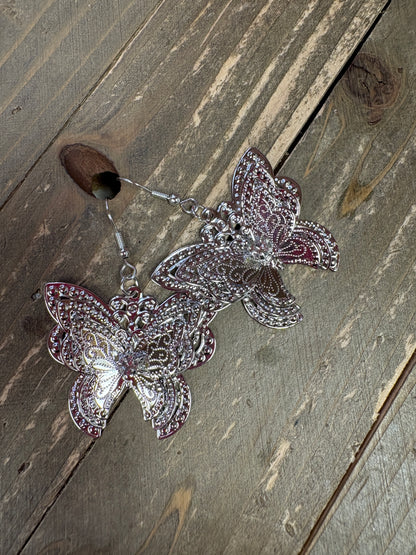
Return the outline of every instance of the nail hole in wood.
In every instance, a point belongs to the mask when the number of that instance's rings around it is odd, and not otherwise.
[[[77,144],[67,145],[60,151],[60,160],[66,171],[79,187],[90,195],[102,200],[114,198],[120,190],[120,186],[119,175],[112,161],[99,151],[87,145],[76,143]]]

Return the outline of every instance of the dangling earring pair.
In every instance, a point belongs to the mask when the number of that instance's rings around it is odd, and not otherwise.
[[[340,253],[332,234],[320,224],[299,220],[301,195],[299,186],[290,178],[274,177],[270,162],[255,148],[248,149],[237,165],[232,182],[232,202],[222,202],[217,209],[206,208],[192,198],[181,199],[175,195],[151,190],[126,178],[119,177],[114,167],[103,155],[83,145],[70,145],[61,155],[64,166],[76,182],[95,196],[105,200],[107,213],[114,227],[116,239],[123,262],[121,273],[121,295],[115,297],[107,304],[85,288],[64,283],[48,283],[45,287],[45,299],[48,310],[57,323],[50,334],[49,350],[55,360],[80,373],[70,393],[69,405],[71,416],[78,427],[93,437],[100,436],[115,401],[127,387],[132,388],[140,400],[145,420],[151,420],[159,438],[169,437],[183,425],[189,413],[191,401],[189,389],[182,375],[185,370],[198,367],[214,355],[215,340],[208,326],[216,313],[238,300],[242,301],[249,315],[261,324],[273,328],[282,328],[294,325],[302,319],[299,307],[282,282],[280,272],[285,264],[301,263],[316,268],[337,270]],[[128,254],[121,234],[115,225],[108,208],[108,202],[120,189],[120,181],[136,185],[202,221],[201,242],[175,251],[157,266],[152,276],[155,283],[176,292],[160,305],[151,297],[144,297],[138,285],[135,267],[128,262]],[[87,172],[72,162],[80,159],[74,153],[95,156],[99,171],[94,174],[94,162]]]

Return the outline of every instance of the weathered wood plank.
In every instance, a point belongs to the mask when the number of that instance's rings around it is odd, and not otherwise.
[[[83,463],[77,466],[90,444],[73,428],[66,410],[66,396],[73,376],[49,360],[43,341],[51,325],[37,293],[45,279],[65,279],[88,286],[105,298],[115,293],[118,264],[112,239],[100,207],[81,196],[56,163],[60,146],[78,139],[106,150],[121,171],[147,179],[150,186],[186,194],[190,192],[211,202],[228,195],[229,170],[249,138],[267,152],[288,123],[296,135],[384,3],[379,1],[334,2],[326,1],[309,3],[197,3],[163,4],[142,33],[138,33],[118,61],[4,207],[0,215],[6,231],[1,251],[9,266],[1,268],[2,302],[4,307],[1,394],[5,465],[2,472],[3,526],[0,536],[5,547],[17,550],[23,546],[69,479],[68,485],[27,546],[27,552],[35,552],[47,545],[71,549],[135,550],[149,537],[149,548],[159,552],[172,543],[177,510],[181,516],[176,548],[194,551],[206,547],[207,538],[214,534],[218,539],[212,550],[224,548],[237,518],[236,506],[240,508],[264,471],[279,430],[284,429],[287,416],[302,396],[302,382],[308,382],[304,373],[293,373],[296,386],[275,370],[276,361],[286,361],[287,368],[313,368],[327,339],[316,330],[312,311],[308,326],[281,336],[252,323],[239,307],[233,307],[214,324],[220,347],[215,362],[189,378],[195,400],[192,417],[179,437],[161,445],[141,419],[136,401],[127,395],[102,440],[93,447]],[[130,242],[131,259],[140,261],[140,280],[144,284],[151,268],[189,232],[186,217],[139,194],[118,220]],[[339,304],[333,289],[324,287],[327,280],[296,278],[289,273],[292,286],[319,306],[318,314],[331,314]],[[281,104],[273,93],[288,72],[298,91]],[[322,196],[311,196],[308,217],[320,216]],[[132,195],[126,188],[120,200],[114,203],[114,214],[120,214]],[[290,118],[301,98],[313,98],[294,119]],[[274,152],[280,157],[290,144],[291,135]],[[337,215],[329,211],[321,221],[332,226]],[[332,191],[329,181],[322,184],[322,194]],[[126,423],[134,423],[134,433],[126,432]],[[327,66],[322,51],[332,60]],[[283,399],[277,411],[276,398]]]
[[[335,224],[336,236],[340,238],[343,265],[337,278],[338,310],[344,306],[338,329],[329,334],[328,322],[315,322],[328,341],[300,397],[299,409],[293,411],[280,435],[270,458],[270,467],[256,487],[227,548],[226,553],[250,552],[256,547],[263,552],[293,552],[299,549],[353,457],[387,396],[415,348],[415,242],[416,208],[414,204],[415,189],[412,177],[414,171],[415,121],[407,116],[413,111],[415,98],[412,92],[415,75],[411,22],[415,16],[413,4],[395,2],[362,48],[392,69],[396,81],[404,72],[399,93],[392,103],[382,103],[374,93],[373,103],[360,105],[345,93],[346,81],[340,84],[322,113],[283,170],[301,180],[302,172],[308,182],[331,181],[335,184],[325,195],[321,210],[331,222],[334,212],[343,218]],[[345,211],[345,197],[353,185],[358,200],[352,210]],[[375,82],[382,82],[382,76],[373,69],[372,82],[364,79],[363,86],[376,93]],[[383,113],[377,125],[368,126],[369,112],[378,107]],[[317,195],[307,188],[305,202],[315,204]],[[370,185],[372,195],[361,193]]]
[[[415,420],[416,374],[412,373],[391,408],[347,482],[336,503],[321,529],[321,535],[317,537],[311,552],[315,554],[332,552],[341,553],[413,553],[416,548],[416,520],[415,447],[416,443]]]
[[[158,8],[161,0],[122,0],[116,3],[106,0],[83,2],[69,2],[58,0],[29,2],[19,1],[2,3],[0,9],[0,33],[1,37],[0,72],[1,91],[0,98],[0,124],[3,136],[0,145],[0,161],[4,178],[0,195],[0,204],[4,203],[40,155],[48,146],[80,103],[88,94],[135,32],[142,32],[147,22]]]

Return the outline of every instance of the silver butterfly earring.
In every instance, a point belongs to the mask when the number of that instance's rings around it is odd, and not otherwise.
[[[176,291],[186,291],[211,311],[218,311],[241,299],[250,316],[261,324],[273,328],[291,327],[303,319],[293,296],[285,288],[280,273],[286,264],[302,264],[321,269],[337,270],[339,262],[339,249],[332,234],[320,224],[299,219],[301,198],[300,186],[289,178],[274,176],[270,163],[256,148],[249,148],[237,164],[232,181],[232,201],[221,203],[216,210],[205,208],[192,199],[181,200],[174,195],[165,195],[151,190],[152,195],[165,197],[171,204],[179,204],[184,211],[193,215],[205,222],[201,230],[202,242],[182,248],[172,253],[157,267],[152,276],[154,281],[165,288]]]
[[[191,399],[189,388],[182,375],[185,370],[198,367],[214,355],[215,340],[208,326],[215,313],[209,311],[197,300],[183,292],[175,293],[160,305],[154,298],[143,295],[138,285],[135,267],[128,260],[128,253],[122,235],[117,228],[109,211],[108,201],[120,190],[120,179],[112,163],[100,153],[84,145],[70,145],[62,150],[61,159],[68,172],[80,186],[97,197],[105,200],[107,214],[114,227],[115,236],[123,262],[121,269],[121,293],[106,303],[89,290],[79,286],[62,282],[46,283],[44,293],[47,309],[56,323],[49,336],[48,345],[50,353],[54,360],[77,372],[78,376],[69,394],[69,409],[73,420],[79,428],[95,439],[101,435],[114,404],[124,391],[131,388],[139,399],[145,421],[150,419],[159,439],[169,437],[183,425],[190,411]]]

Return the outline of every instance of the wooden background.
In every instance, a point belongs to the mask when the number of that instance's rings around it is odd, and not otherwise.
[[[415,360],[416,144],[416,6],[413,0],[259,0],[251,3],[240,0],[73,0],[8,0],[0,3],[1,160],[2,164],[1,204],[0,461],[1,498],[0,553],[117,553],[238,554],[277,553],[416,553],[416,375],[411,371]],[[67,396],[75,374],[53,362],[47,353],[46,338],[52,324],[40,294],[45,281],[62,280],[84,285],[106,299],[117,293],[119,260],[103,206],[78,189],[60,166],[58,155],[65,143],[84,142],[108,154],[121,173],[160,190],[193,196],[208,206],[229,198],[232,169],[248,145],[259,147],[279,170],[301,183],[303,192],[302,218],[318,221],[332,230],[340,245],[341,263],[337,275],[297,266],[285,271],[285,281],[301,305],[305,320],[286,331],[265,329],[249,318],[239,303],[218,315],[212,326],[219,346],[212,362],[186,376],[194,396],[190,418],[179,434],[161,443],[143,418],[137,401],[130,392],[118,407],[101,439],[94,443],[75,428],[67,411]],[[126,236],[143,288],[162,297],[163,292],[148,284],[151,271],[171,249],[197,239],[197,224],[171,207],[125,185],[112,206],[116,221]]]

